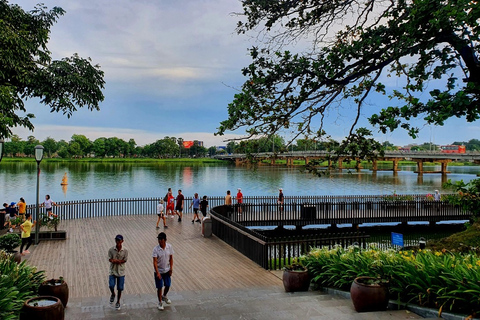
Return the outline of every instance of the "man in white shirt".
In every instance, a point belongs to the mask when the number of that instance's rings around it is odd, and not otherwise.
[[[154,247],[152,255],[153,259],[154,272],[155,284],[156,285],[158,301],[159,301],[158,308],[160,310],[164,310],[163,301],[167,304],[171,304],[171,300],[167,298],[167,295],[171,285],[171,277],[173,269],[173,254],[174,252],[172,246],[166,242],[167,238],[165,232],[158,233],[158,245]],[[164,291],[162,296],[162,291],[163,287],[165,287]]]

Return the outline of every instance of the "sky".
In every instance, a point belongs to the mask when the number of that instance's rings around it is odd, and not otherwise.
[[[167,136],[202,141],[206,147],[227,145],[226,139],[242,137],[244,131],[231,132],[223,136],[214,136],[221,121],[227,119],[227,107],[245,80],[240,70],[251,62],[247,49],[261,44],[248,35],[237,35],[235,29],[239,17],[232,13],[242,12],[240,0],[115,0],[84,0],[80,1],[62,0],[14,0],[8,2],[18,4],[28,12],[40,1],[50,8],[60,5],[66,12],[52,28],[48,47],[55,60],[77,53],[82,57],[91,57],[93,64],[99,64],[105,73],[105,99],[100,106],[100,111],[90,111],[81,108],[69,119],[59,113],[50,113],[48,107],[40,105],[36,100],[26,101],[27,111],[35,114],[33,133],[23,128],[13,128],[13,132],[25,140],[30,134],[41,140],[49,137],[69,141],[73,134],[83,134],[91,140],[101,137],[117,137],[125,140],[134,139],[140,146],[152,143]],[[443,127],[422,127],[419,139],[413,140],[403,131],[380,135],[374,128],[374,137],[381,141],[389,141],[397,145],[430,142],[442,145],[458,141],[467,141],[480,135],[479,123],[468,123],[463,119],[452,119]],[[329,132],[334,139],[341,140],[348,132],[353,106],[342,105],[340,113],[328,116]],[[387,102],[373,98],[366,102],[374,109]],[[365,123],[368,114],[364,114],[360,122]],[[287,139],[289,134],[281,131]],[[395,80],[391,80],[391,85],[395,86]]]

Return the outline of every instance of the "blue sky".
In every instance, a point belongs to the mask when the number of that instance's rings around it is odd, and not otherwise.
[[[225,145],[224,139],[239,137],[243,132],[235,132],[219,138],[213,135],[222,120],[227,118],[227,106],[244,80],[240,70],[251,62],[246,49],[258,44],[249,36],[235,34],[235,27],[239,18],[231,13],[241,11],[241,2],[234,0],[134,0],[87,0],[77,1],[55,0],[41,0],[48,8],[59,6],[67,11],[52,28],[49,48],[54,58],[58,59],[77,53],[83,57],[91,57],[94,64],[99,64],[105,73],[106,86],[104,91],[105,99],[99,111],[78,110],[69,120],[61,114],[50,113],[48,108],[33,100],[27,102],[27,110],[36,114],[34,133],[16,127],[13,132],[25,139],[30,134],[41,140],[49,136],[57,140],[61,139],[70,140],[72,134],[84,134],[93,141],[99,137],[118,137],[127,140],[133,137],[139,146],[151,143],[166,136],[182,137],[186,140],[203,140],[206,147]],[[478,124],[469,124],[463,119],[453,119],[444,127],[423,127],[419,139],[413,140],[401,131],[386,135],[374,134],[381,141],[387,140],[399,145],[432,141],[441,144],[477,138],[480,132]],[[352,108],[342,104],[343,111],[329,115],[329,130],[333,138],[341,140],[348,131]],[[9,2],[19,4],[27,11],[32,10],[40,0],[15,0]],[[374,110],[380,105],[386,103],[384,99],[372,97],[368,102]],[[364,121],[371,114],[365,113]]]

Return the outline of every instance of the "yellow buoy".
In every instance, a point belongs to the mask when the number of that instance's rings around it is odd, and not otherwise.
[[[68,185],[68,181],[67,174],[66,171],[62,179],[61,185]]]

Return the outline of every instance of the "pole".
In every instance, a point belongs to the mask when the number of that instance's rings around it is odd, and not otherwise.
[[[39,210],[39,184],[40,166],[40,162],[37,162],[37,177],[36,196],[36,213],[35,218],[36,216],[35,235],[35,245],[38,245],[39,241],[39,231],[40,227]]]

